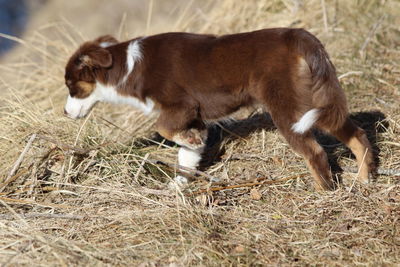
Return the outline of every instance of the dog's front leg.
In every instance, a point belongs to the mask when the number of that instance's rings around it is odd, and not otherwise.
[[[183,167],[190,169],[196,170],[202,158],[202,154],[205,148],[208,132],[205,126],[201,121],[193,120],[189,123],[182,124],[182,120],[176,120],[182,125],[177,125],[175,120],[171,121],[171,117],[169,117],[168,123],[165,123],[165,116],[161,116],[157,122],[156,127],[160,135],[167,139],[176,143],[181,146],[178,153],[178,164]],[[183,175],[179,175],[175,177],[175,182],[179,185],[183,185],[188,182],[188,178]],[[189,170],[182,170],[180,171],[189,173]],[[192,128],[186,128],[188,124]]]
[[[195,170],[199,165],[202,158],[202,154],[204,151],[206,145],[207,133],[206,129],[201,130],[199,129],[192,128],[174,134],[171,139],[171,140],[181,146],[178,152],[178,164],[183,167]],[[179,185],[184,185],[188,183],[188,178],[183,175],[179,175],[175,177],[175,182]],[[187,170],[180,170],[183,172],[190,172]]]
[[[195,170],[199,165],[200,162],[202,158],[202,154],[204,150],[205,145],[201,146],[199,146],[195,149],[192,149],[185,146],[180,147],[178,153],[178,164],[183,167]],[[183,185],[188,183],[188,178],[183,175],[179,175],[175,177],[175,182],[180,185]],[[189,172],[186,170],[181,170],[183,172]]]

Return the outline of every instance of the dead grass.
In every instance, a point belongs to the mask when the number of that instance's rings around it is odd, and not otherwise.
[[[223,122],[213,127],[205,172],[220,179],[219,184],[211,184],[201,177],[182,192],[168,190],[167,184],[176,172],[166,166],[148,163],[147,159],[174,163],[177,147],[152,136],[153,117],[144,117],[130,108],[99,105],[85,120],[73,121],[61,116],[66,94],[63,83],[63,70],[66,59],[81,41],[74,24],[63,21],[50,28],[39,30],[23,43],[28,54],[16,63],[0,65],[0,69],[12,78],[2,79],[2,88],[13,91],[0,102],[0,191],[0,261],[4,266],[81,265],[100,266],[104,265],[177,266],[200,265],[204,266],[237,265],[327,265],[336,266],[365,265],[394,266],[400,262],[400,191],[399,178],[392,175],[379,176],[374,184],[363,186],[354,183],[355,173],[342,172],[343,183],[338,191],[321,194],[314,192],[303,159],[294,153],[275,130],[267,115],[256,113],[243,121]],[[214,3],[211,9],[193,9],[170,26],[174,29],[223,34],[276,26],[306,27],[324,42],[336,65],[356,121],[368,131],[370,139],[374,142],[381,168],[400,170],[400,110],[399,105],[400,63],[400,4],[397,0],[323,1],[233,1],[225,0]],[[329,153],[334,171],[337,162],[342,166],[356,166],[348,150],[331,138],[318,134],[319,139]],[[223,187],[258,181],[272,181],[277,179],[286,180],[277,184],[260,184],[252,187],[244,187],[199,194],[195,193],[210,187]],[[7,179],[10,172],[32,134],[38,135],[24,156],[20,167]],[[121,27],[129,32],[130,24]],[[86,150],[83,155],[74,147]]]

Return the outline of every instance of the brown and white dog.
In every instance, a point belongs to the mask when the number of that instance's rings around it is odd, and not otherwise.
[[[303,29],[276,28],[244,33],[219,36],[184,33],[169,33],[137,38],[124,42],[119,42],[111,36],[104,36],[92,41],[82,44],[70,59],[66,67],[65,79],[69,94],[64,114],[74,119],[84,117],[96,102],[102,101],[131,105],[147,113],[158,111],[157,131],[164,137],[181,145],[178,155],[179,164],[191,168],[196,168],[201,158],[207,136],[206,121],[217,120],[230,114],[242,107],[257,104],[263,105],[270,114],[276,126],[294,150],[303,155],[314,178],[316,188],[326,190],[335,188],[326,153],[316,141],[311,130],[318,128],[334,136],[349,147],[356,157],[359,169],[359,182],[368,182],[369,176],[375,169],[371,147],[364,131],[356,126],[349,118],[345,95],[336,76],[336,72],[323,46],[317,38]],[[181,182],[185,178],[179,177]]]

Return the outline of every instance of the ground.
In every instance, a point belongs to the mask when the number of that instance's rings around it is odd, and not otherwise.
[[[361,265],[396,266],[400,261],[400,178],[393,173],[400,173],[400,53],[400,4],[397,0],[325,1],[208,1],[178,2],[145,1],[130,8],[141,8],[136,23],[122,0],[89,15],[86,26],[82,11],[74,17],[76,1],[64,1],[69,9],[50,2],[34,16],[21,45],[1,62],[1,90],[6,92],[0,101],[0,166],[0,260],[4,266],[77,265],[81,266],[126,265],[151,266],[290,265],[337,266]],[[69,56],[82,40],[113,31],[122,40],[133,36],[173,30],[223,34],[280,26],[304,27],[322,40],[337,68],[339,78],[347,96],[353,120],[368,132],[381,173],[371,185],[361,185],[355,182],[355,161],[349,150],[329,136],[316,132],[319,141],[328,153],[332,169],[342,181],[338,190],[324,193],[316,192],[312,186],[312,179],[301,157],[292,151],[274,127],[268,115],[259,110],[242,112],[235,120],[218,122],[210,126],[209,150],[201,174],[185,190],[171,190],[167,185],[175,175],[177,146],[154,134],[153,126],[156,116],[146,117],[131,108],[100,104],[83,120],[73,121],[61,115],[67,94],[63,79],[64,66]],[[210,183],[210,176],[218,178],[219,182]]]

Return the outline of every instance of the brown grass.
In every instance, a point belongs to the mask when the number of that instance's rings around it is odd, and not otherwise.
[[[266,114],[255,113],[245,120],[222,122],[211,127],[212,135],[206,174],[220,178],[219,183],[212,184],[202,176],[183,191],[169,190],[167,185],[176,172],[167,166],[149,163],[153,159],[175,164],[177,147],[152,136],[153,117],[146,117],[128,107],[118,107],[101,104],[84,120],[73,121],[61,116],[66,94],[63,81],[63,69],[68,56],[82,40],[74,23],[63,20],[43,29],[39,29],[23,42],[23,57],[18,62],[0,65],[0,69],[8,78],[1,78],[1,89],[12,91],[0,101],[0,234],[0,261],[4,266],[31,265],[97,265],[183,266],[192,265],[330,265],[334,266],[367,265],[394,266],[400,262],[400,192],[399,177],[392,175],[379,175],[375,183],[365,186],[354,183],[356,173],[342,172],[343,183],[338,191],[319,194],[312,189],[310,176],[301,157],[295,154],[275,130]],[[174,21],[165,28],[222,34],[276,26],[305,27],[322,40],[336,65],[349,100],[354,119],[367,131],[375,146],[381,169],[400,170],[400,64],[400,30],[400,3],[395,0],[363,0],[355,1],[333,0],[287,1],[282,0],[260,1],[238,1],[222,0],[204,8],[199,3],[186,14],[184,5]],[[349,151],[332,139],[318,133],[318,138],[329,153],[334,171],[337,162],[344,167],[355,167],[355,162]],[[38,134],[15,173],[8,176],[32,134]],[[227,186],[266,180],[263,184],[221,190]],[[129,21],[122,19],[121,36],[133,32]],[[198,194],[211,187],[221,187],[217,191]],[[93,14],[91,20],[101,22],[101,14]],[[158,26],[146,30],[156,33]],[[278,179],[284,179],[278,183],[270,182]],[[153,1],[155,8],[160,1]]]

